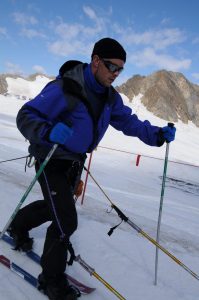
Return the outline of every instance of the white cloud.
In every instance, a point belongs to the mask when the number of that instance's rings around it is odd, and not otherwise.
[[[17,74],[22,75],[23,73],[22,69],[21,68],[18,64],[15,64],[11,62],[7,62],[5,63],[6,67],[5,69],[7,70],[4,72],[12,74]]]
[[[91,7],[87,6],[83,6],[83,10],[86,15],[91,19],[95,21],[97,21],[97,17],[98,18],[95,12]]]
[[[21,35],[26,37],[30,39],[33,38],[38,37],[42,38],[46,38],[46,35],[39,31],[34,29],[30,29],[24,28],[21,30],[21,34],[20,32]]]
[[[51,25],[51,30],[53,30],[55,35],[55,39],[53,42],[49,43],[48,47],[49,51],[57,55],[66,56],[71,54],[78,55],[90,55],[91,48],[93,44],[92,40],[101,35],[106,31],[106,22],[107,22],[105,18],[100,18],[91,7],[87,6],[83,6],[83,11],[87,17],[91,20],[91,25],[84,25],[81,23],[72,23],[72,24],[64,22],[60,18],[59,24],[52,22]]]
[[[128,28],[126,32],[124,28],[119,27],[118,29],[122,35],[122,39],[124,40],[127,45],[146,45],[152,47],[156,49],[164,49],[172,45],[178,44],[181,43],[186,40],[186,37],[184,33],[177,28],[171,28],[159,30],[149,30],[142,33],[137,33],[132,30],[132,28]]]
[[[12,14],[14,19],[14,22],[18,24],[23,26],[26,25],[34,25],[38,23],[38,20],[33,16],[18,12],[16,12]]]
[[[93,44],[97,39],[108,35],[117,39],[122,43],[127,52],[134,51],[135,54],[128,60],[141,67],[152,65],[162,68],[167,68],[175,70],[188,69],[191,63],[191,59],[183,59],[175,58],[178,54],[173,55],[171,51],[173,46],[174,47],[186,41],[187,37],[184,31],[183,31],[178,28],[163,28],[146,30],[142,32],[136,32],[132,26],[128,27],[112,20],[110,16],[111,12],[110,9],[102,15],[99,10],[95,10],[89,6],[84,5],[83,10],[84,14],[87,19],[87,23],[67,23],[62,20],[62,18],[59,18],[59,22],[51,22],[51,41],[48,42],[48,50],[56,55],[63,56],[77,55],[86,56],[90,56]],[[163,19],[161,25],[168,23],[170,19]],[[182,54],[178,56],[182,57]],[[180,49],[178,49],[179,54]]]
[[[49,51],[57,55],[64,56],[68,56],[74,54],[83,55],[88,56],[86,55],[90,54],[90,49],[89,45],[85,46],[85,43],[77,40],[70,41],[64,40],[57,40],[57,41],[49,45]]]
[[[42,66],[38,65],[35,65],[31,68],[37,73],[47,74],[46,73],[46,72],[44,68]]]
[[[7,37],[7,29],[4,27],[0,27],[0,39],[1,37],[1,36],[6,37]]]
[[[20,35],[29,38],[27,39],[31,39],[37,37],[42,38],[46,38],[46,35],[40,30],[35,29],[35,26],[34,28],[32,27],[38,24],[38,20],[33,16],[24,13],[18,12],[16,12],[12,14],[15,23],[20,25],[21,26],[20,30]]]
[[[95,11],[89,6],[83,6],[83,10],[86,16],[87,16],[93,21],[94,21],[96,29],[98,30],[98,32],[103,30],[104,29],[106,24],[108,20],[105,17],[104,11],[103,13],[103,17],[101,17],[95,13]],[[110,9],[105,12],[106,13],[108,13],[110,15],[111,12]]]
[[[170,18],[163,18],[161,22],[162,25],[167,25],[171,22]]]
[[[170,55],[155,52],[155,50],[151,48],[146,48],[142,51],[140,51],[133,54],[129,56],[129,61],[140,67],[155,66],[159,68],[164,68],[169,70],[178,71],[182,69],[187,69],[189,68],[191,64],[191,60],[189,59],[177,59]]]

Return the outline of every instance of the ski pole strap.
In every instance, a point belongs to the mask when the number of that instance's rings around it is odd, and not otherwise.
[[[112,204],[111,207],[116,211],[118,215],[122,220],[123,221],[127,222],[128,221],[128,217],[114,204]]]
[[[70,255],[70,259],[67,262],[68,265],[72,265],[76,257],[75,254],[72,244],[64,233],[62,233],[62,235],[60,237],[60,242],[66,245],[67,247],[67,249]]]
[[[120,226],[120,225],[123,221],[122,220],[119,224],[111,228],[107,234],[110,236],[111,236],[113,232],[116,228]]]
[[[113,227],[109,230],[108,235],[111,236],[113,232],[123,221],[127,222],[128,220],[128,219],[122,211],[114,204],[113,205],[112,203],[111,208],[115,210],[120,218],[121,218],[121,222],[117,225]]]
[[[76,257],[75,254],[73,247],[71,242],[69,241],[67,245],[68,251],[70,254],[70,258],[68,262],[67,263],[68,265],[72,265]]]
[[[25,168],[24,167],[26,173],[26,171],[27,167],[31,168],[32,167],[35,165],[36,161],[36,160],[33,156],[29,155],[26,157]]]

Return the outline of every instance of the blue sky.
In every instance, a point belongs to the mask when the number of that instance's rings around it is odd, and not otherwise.
[[[123,45],[127,52],[127,61],[124,70],[116,83],[120,84],[136,74],[148,75],[157,70],[164,69],[183,73],[190,81],[199,84],[199,0],[169,0],[165,1],[157,0],[121,0],[84,1],[76,0],[71,1],[63,0],[29,0],[0,0],[0,73],[15,72],[27,75],[37,72],[43,72],[49,75],[57,75],[59,68],[66,60],[75,59],[90,63],[90,56],[94,43],[101,38],[109,36],[116,39]]]

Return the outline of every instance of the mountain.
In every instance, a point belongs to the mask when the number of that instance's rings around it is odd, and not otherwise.
[[[144,76],[136,75],[131,78],[125,83],[118,87],[117,86],[117,90],[125,95],[132,101],[135,96],[142,94],[141,102],[146,107],[148,111],[152,112],[155,116],[168,121],[176,122],[180,120],[184,123],[188,123],[188,121],[192,121],[195,125],[199,127],[199,86],[188,81],[183,74],[164,70],[160,70],[148,76]]]
[[[50,81],[54,79],[54,77],[44,75],[42,74],[36,73],[26,77],[26,78],[19,75],[7,74],[0,74],[0,94],[7,96],[12,96],[18,99],[23,100],[28,100],[36,96],[46,84]]]
[[[183,74],[175,72],[161,70],[148,76],[144,76],[136,75],[129,79],[127,82],[116,88],[120,93],[126,95],[133,105],[133,97],[140,95],[141,97],[141,102],[149,112],[151,112],[156,116],[167,121],[176,122],[179,120],[186,124],[191,121],[199,128],[199,86],[188,81]],[[0,94],[7,96],[12,96],[21,100],[29,100],[36,96],[46,84],[55,78],[36,73],[25,78],[18,75],[4,74],[0,75]]]

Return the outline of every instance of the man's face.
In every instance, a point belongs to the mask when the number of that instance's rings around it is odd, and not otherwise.
[[[110,87],[114,81],[116,79],[123,69],[124,65],[124,61],[120,59],[105,59],[100,58],[96,55],[93,57],[92,66],[93,73],[97,81],[102,85],[106,87]]]

